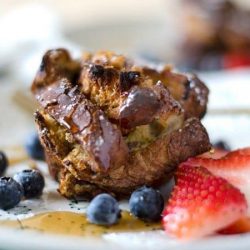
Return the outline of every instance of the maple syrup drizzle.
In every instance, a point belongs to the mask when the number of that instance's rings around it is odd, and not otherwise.
[[[100,226],[92,224],[88,221],[85,215],[71,212],[55,211],[57,212],[51,212],[39,214],[27,219],[19,220],[4,220],[0,221],[0,226],[5,226],[25,230],[33,230],[47,233],[67,235],[76,236],[102,236],[103,234],[112,233],[131,232],[148,231],[161,230],[162,228],[160,223],[150,223],[144,222],[132,216],[129,212],[123,211],[122,216],[118,223],[114,225],[110,226]]]

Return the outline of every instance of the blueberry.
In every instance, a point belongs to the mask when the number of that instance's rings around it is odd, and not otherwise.
[[[45,156],[44,154],[44,150],[41,144],[38,136],[37,133],[32,133],[27,140],[25,144],[25,147],[28,154],[31,158],[38,160],[44,160]]]
[[[131,196],[129,202],[130,212],[136,217],[145,221],[156,221],[160,219],[164,206],[164,200],[160,192],[159,191],[149,187],[144,186],[134,191]]]
[[[230,151],[231,149],[227,142],[223,140],[220,140],[216,141],[213,145],[214,147],[220,149]]]
[[[44,178],[40,172],[36,170],[26,169],[28,170],[24,170],[14,175],[14,179],[20,184],[22,185],[24,192],[24,197],[27,198],[33,198],[37,197],[41,195],[45,184]]]
[[[120,217],[120,211],[118,202],[111,195],[107,194],[101,194],[97,196],[90,202],[90,203],[87,209],[87,217],[90,222],[95,224],[102,225],[111,225],[116,223]]]
[[[1,177],[0,180],[0,208],[6,210],[15,207],[21,200],[23,194],[23,190],[20,184],[16,182],[13,178],[9,177]]]
[[[8,160],[4,152],[0,151],[0,176],[2,176],[6,169],[8,165]]]

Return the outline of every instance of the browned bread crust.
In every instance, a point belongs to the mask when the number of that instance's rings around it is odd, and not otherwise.
[[[186,118],[193,117],[201,118],[205,115],[208,99],[208,89],[204,83],[195,75],[191,74],[183,74],[176,72],[168,65],[160,69],[156,69],[152,68],[134,65],[123,57],[117,57],[116,54],[100,52],[94,55],[88,54],[83,64],[80,76],[79,82],[82,86],[82,91],[89,96],[90,100],[98,104],[101,108],[105,108],[110,118],[119,119],[119,114],[124,101],[127,97],[126,93],[131,92],[132,86],[147,87],[152,87],[160,82],[181,105],[184,109]]]
[[[43,60],[43,65],[33,83],[32,90],[41,106],[41,110],[36,112],[36,120],[41,140],[46,152],[47,160],[51,173],[59,182],[59,190],[65,197],[77,197],[81,196],[90,197],[101,192],[108,192],[118,196],[128,195],[136,188],[142,185],[148,185],[157,186],[171,177],[176,166],[187,158],[204,152],[210,149],[209,139],[205,129],[197,117],[202,116],[206,107],[208,91],[204,84],[199,82],[198,78],[191,77],[191,81],[198,81],[196,87],[205,90],[202,94],[204,100],[199,100],[200,91],[191,91],[187,94],[188,98],[174,98],[175,84],[178,85],[181,81],[172,82],[164,76],[160,73],[152,69],[153,74],[146,68],[134,66],[123,57],[108,53],[100,53],[93,56],[88,55],[79,62],[72,60],[67,51],[61,50],[47,52]],[[187,112],[184,107],[190,106],[191,111]],[[181,89],[186,83],[182,83],[177,88]],[[179,74],[177,78],[183,76]],[[168,88],[172,84],[172,89]],[[180,92],[175,94],[180,96]]]

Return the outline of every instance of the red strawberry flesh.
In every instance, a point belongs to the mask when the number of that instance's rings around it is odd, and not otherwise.
[[[214,176],[206,169],[202,167],[197,167],[186,164],[181,164],[176,174],[177,181],[169,201],[163,213],[163,225],[165,230],[168,234],[183,240],[197,238],[211,234],[231,224],[245,215],[247,207],[246,201],[244,196],[238,189],[234,187],[222,178]]]
[[[198,166],[202,166],[206,168],[215,175],[225,178],[229,182],[236,187],[241,190],[241,192],[245,194],[247,200],[250,205],[250,148],[245,148],[243,149],[236,150],[229,153],[223,157],[219,159],[211,159],[198,157],[194,158],[190,158],[187,162],[189,165]]]

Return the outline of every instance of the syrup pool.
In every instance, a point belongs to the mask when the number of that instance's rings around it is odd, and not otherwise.
[[[46,164],[39,162],[34,162],[35,166],[31,166],[25,151],[21,146],[11,147],[5,150],[9,158],[11,167],[8,168],[7,175],[10,176],[23,169],[30,168],[37,168],[44,174],[46,181],[46,186],[42,196],[38,199],[22,201],[17,207],[7,211],[0,211],[0,227],[8,227],[19,230],[31,230],[43,233],[64,235],[73,236],[100,237],[105,234],[112,233],[135,232],[144,232],[148,231],[161,230],[162,228],[160,223],[150,223],[144,222],[136,218],[126,211],[126,209],[122,211],[122,215],[117,224],[110,226],[100,226],[89,223],[85,214],[88,203],[86,202],[80,202],[78,203],[67,200],[61,196],[55,191],[58,184],[52,180],[48,174]]]
[[[122,216],[118,223],[114,225],[110,226],[100,226],[89,223],[85,215],[77,213],[71,212],[53,211],[55,212],[42,213],[26,219],[20,220],[6,220],[0,221],[0,226],[5,226],[18,229],[27,230],[33,230],[45,233],[58,234],[73,236],[102,236],[103,234],[114,233],[148,231],[161,230],[161,223],[150,223],[144,222],[134,217],[129,213],[125,211],[122,212]]]

